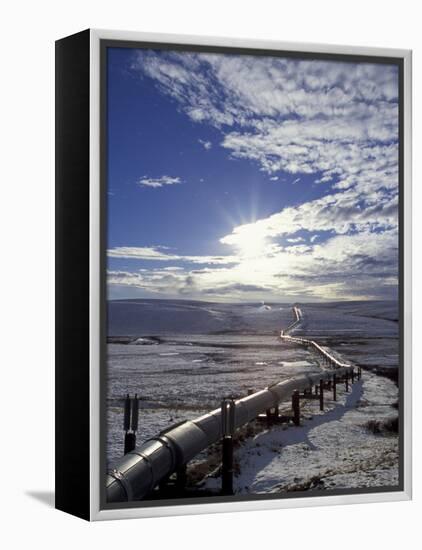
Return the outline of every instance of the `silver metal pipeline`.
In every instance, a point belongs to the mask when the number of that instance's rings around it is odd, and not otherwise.
[[[281,339],[288,342],[297,343],[309,347],[324,358],[329,363],[332,368],[346,368],[351,366],[349,364],[343,363],[314,341],[300,337],[294,336],[294,337],[287,334],[302,322],[302,311],[297,306],[293,306],[292,310],[295,317],[295,320],[285,329],[281,331],[280,336]]]
[[[342,362],[331,354],[326,349],[322,347],[314,341],[299,337],[294,337],[281,333],[279,337],[285,341],[300,344],[312,349],[321,356],[329,363],[331,367],[336,369],[349,367],[352,365]]]
[[[221,409],[217,409],[191,421],[187,421],[171,427],[143,444],[138,448],[124,456],[107,476],[106,483],[106,494],[107,502],[119,502],[137,500],[141,499],[163,480],[194,458],[200,452],[221,439],[222,435]],[[236,429],[253,420],[261,413],[276,406],[282,401],[290,398],[294,390],[302,391],[308,389],[321,380],[327,380],[335,374],[342,375],[352,370],[352,366],[343,364],[341,368],[282,381],[267,388],[235,401],[235,412],[234,425]],[[318,347],[320,353],[327,353],[323,349]],[[328,354],[330,358],[339,363],[336,359]]]
[[[290,325],[283,330],[281,332],[281,337],[285,336],[286,335],[298,325],[299,325],[302,320],[302,312],[297,306],[293,306],[292,309],[295,319]]]

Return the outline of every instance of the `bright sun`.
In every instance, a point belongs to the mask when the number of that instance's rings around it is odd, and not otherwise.
[[[236,246],[239,250],[241,256],[248,259],[253,258],[261,257],[264,253],[267,243],[264,235],[257,231],[256,227],[251,227],[247,229],[249,230],[244,230],[236,235]]]

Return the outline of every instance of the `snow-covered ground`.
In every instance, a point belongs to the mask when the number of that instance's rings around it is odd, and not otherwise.
[[[133,336],[157,334],[219,334],[227,332],[261,334],[265,333],[274,334],[283,323],[287,324],[291,322],[291,308],[290,304],[257,303],[233,304],[183,300],[117,300],[108,302],[108,336]]]
[[[192,337],[192,335],[175,335],[168,340],[164,338],[158,345],[138,345],[108,344],[108,439],[107,454],[110,465],[121,457],[123,446],[123,398],[128,392],[132,397],[136,392],[140,398],[138,444],[154,436],[160,431],[181,420],[190,419],[210,411],[219,406],[222,398],[231,395],[238,397],[245,396],[249,389],[257,390],[286,378],[301,374],[318,372],[319,368],[316,358],[303,349],[292,347],[282,347],[276,336],[233,336],[229,335]]]
[[[282,343],[278,337],[280,331],[294,320],[289,304],[218,304],[199,302],[137,300],[112,302],[109,307],[109,336],[108,353],[108,407],[107,460],[110,466],[121,457],[123,444],[123,397],[128,393],[141,396],[138,444],[180,420],[191,419],[218,406],[222,397],[232,394],[236,397],[244,396],[250,388],[257,390],[278,381],[305,373],[317,372],[320,368],[314,353],[298,346]],[[301,402],[305,417],[301,427],[274,426],[269,430],[261,425],[255,436],[246,438],[236,450],[237,474],[235,481],[236,492],[261,493],[308,489],[360,487],[395,485],[398,478],[398,435],[384,430],[375,434],[366,426],[368,422],[398,416],[394,406],[398,399],[398,389],[393,381],[365,370],[362,382],[356,382],[350,394],[345,394],[339,387],[337,403],[331,402],[327,391],[326,410],[320,414],[316,401]],[[303,320],[290,334],[314,339],[346,360],[367,367],[398,369],[398,329],[396,304],[388,302],[348,302],[332,304],[300,304]],[[206,479],[205,487],[221,486],[218,476]],[[198,463],[206,457],[206,453],[199,457]]]
[[[341,303],[317,304],[308,304],[302,308],[303,314],[302,324],[291,335],[314,339],[322,345],[326,344],[332,349],[337,351],[349,360],[368,368],[372,368],[382,372],[386,369],[396,370],[398,366],[398,307],[397,302],[339,302]]]
[[[332,396],[329,391],[325,391],[325,410],[320,413],[318,401],[301,401],[303,418],[301,427],[275,425],[248,439],[235,451],[236,475],[234,479],[234,491],[241,494],[282,492],[289,491],[393,486],[398,484],[398,438],[396,433],[386,432],[375,434],[368,428],[368,422],[373,420],[380,421],[397,416],[397,411],[393,406],[397,401],[397,387],[392,381],[365,371],[362,381],[356,381],[348,394],[342,386],[338,387],[337,402],[332,401]],[[202,486],[209,488],[221,487],[221,477],[211,475]]]
[[[174,423],[193,418],[219,406],[222,398],[228,395],[245,396],[249,388],[257,390],[282,379],[298,374],[316,372],[319,368],[317,360],[304,349],[281,348],[278,336],[280,327],[291,322],[291,309],[289,305],[275,304],[212,304],[207,302],[134,300],[111,302],[109,306],[109,334],[113,343],[108,343],[107,394],[107,463],[112,466],[121,456],[123,449],[123,398],[128,393],[133,396],[136,392],[140,398],[139,428],[137,442],[141,443]]]

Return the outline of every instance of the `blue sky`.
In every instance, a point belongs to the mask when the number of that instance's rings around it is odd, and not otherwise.
[[[201,299],[226,301],[367,299],[396,297],[397,288],[397,206],[398,184],[397,139],[398,128],[397,69],[393,66],[282,59],[119,48],[108,49],[108,289],[110,298],[136,297]]]

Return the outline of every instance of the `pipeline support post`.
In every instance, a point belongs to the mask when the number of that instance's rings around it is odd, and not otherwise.
[[[136,393],[133,401],[127,393],[124,403],[124,418],[123,427],[125,432],[124,443],[124,453],[125,455],[132,451],[136,449],[136,433],[138,429],[139,403],[138,397]]]
[[[187,466],[188,465],[184,464],[176,471],[176,485],[177,489],[182,490],[186,487],[187,477]]]
[[[300,398],[299,391],[295,390],[292,395],[292,403],[293,417],[293,421],[296,426],[300,426]]]
[[[125,436],[124,445],[124,453],[125,455],[134,450],[135,450],[136,446],[136,436],[137,435],[132,432],[126,432]]]
[[[268,424],[271,424],[278,421],[279,415],[279,408],[278,404],[272,408],[266,409],[266,415]]]
[[[353,386],[354,383],[354,368],[352,368],[351,373],[351,382]]]
[[[127,394],[124,403],[124,417],[123,428],[126,433],[130,428],[130,423],[131,405],[130,398],[129,394]]]
[[[233,495],[233,437],[235,421],[235,404],[233,398],[227,398],[222,400],[221,407],[222,431],[222,495]]]
[[[345,391],[348,392],[349,390],[349,375],[348,371],[346,371],[345,376]]]
[[[333,381],[332,385],[333,393],[333,400],[336,401],[337,401],[337,378],[336,374],[333,374]]]
[[[136,393],[132,402],[132,415],[131,424],[132,432],[136,433],[138,429],[139,406],[139,401]]]
[[[323,411],[324,409],[324,380],[322,379],[320,379],[320,395],[319,393],[320,400],[319,398],[320,404],[320,410]]]
[[[124,453],[125,455],[130,452],[134,450],[136,445],[136,438],[134,442],[135,435],[128,430],[130,430],[131,408],[131,400],[129,394],[127,394],[124,403],[124,415],[123,428],[125,433],[124,440]]]

